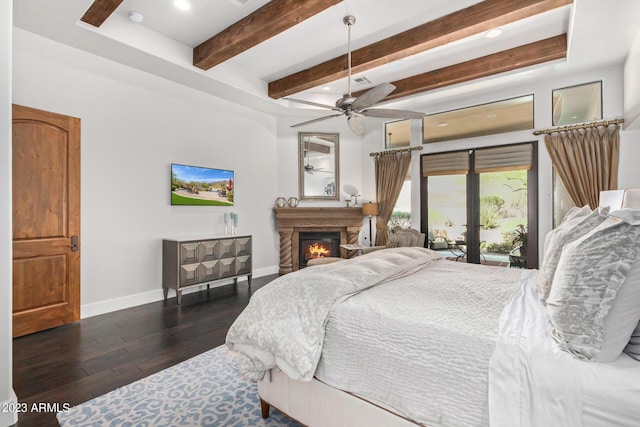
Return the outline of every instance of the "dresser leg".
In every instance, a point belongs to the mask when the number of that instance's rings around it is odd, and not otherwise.
[[[252,274],[249,274],[247,277],[249,291],[251,288],[251,286]]]
[[[179,305],[181,304],[182,292],[181,290],[178,290],[176,291],[177,295],[177,304]]]
[[[165,287],[163,287],[164,300],[166,301],[168,297],[168,294],[169,288]]]

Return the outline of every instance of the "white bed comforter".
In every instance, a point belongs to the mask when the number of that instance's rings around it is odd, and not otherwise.
[[[329,385],[355,394],[423,425],[452,427],[488,425],[487,396],[488,366],[498,332],[498,322],[503,306],[518,286],[523,270],[484,266],[440,260],[410,276],[373,288],[354,296],[334,307],[327,323],[324,349],[315,376]]]
[[[226,341],[230,349],[239,352],[240,371],[246,377],[256,380],[263,379],[268,370],[277,366],[291,378],[297,380],[308,381],[312,379],[322,351],[325,333],[325,324],[332,307],[337,303],[368,288],[408,275],[441,258],[439,254],[424,248],[399,248],[392,250],[382,250],[347,261],[309,268],[280,277],[255,293],[246,308],[235,321],[228,332]]]

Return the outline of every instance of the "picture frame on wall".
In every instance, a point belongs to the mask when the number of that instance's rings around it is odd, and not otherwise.
[[[233,170],[178,164],[173,163],[171,167],[171,205],[219,206],[234,206],[235,179]]]

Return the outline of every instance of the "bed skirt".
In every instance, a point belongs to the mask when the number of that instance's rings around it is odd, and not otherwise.
[[[376,427],[416,427],[416,424],[400,416],[356,396],[329,386],[316,379],[306,382],[291,380],[283,373],[277,369],[271,369],[271,382],[258,381],[258,390],[263,406],[263,417],[269,413],[267,404],[278,409],[300,423],[310,427],[355,427],[359,426]]]

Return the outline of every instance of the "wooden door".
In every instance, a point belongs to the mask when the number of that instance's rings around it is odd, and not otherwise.
[[[17,105],[13,105],[12,137],[13,231],[13,336],[20,336],[80,320],[80,119]]]

